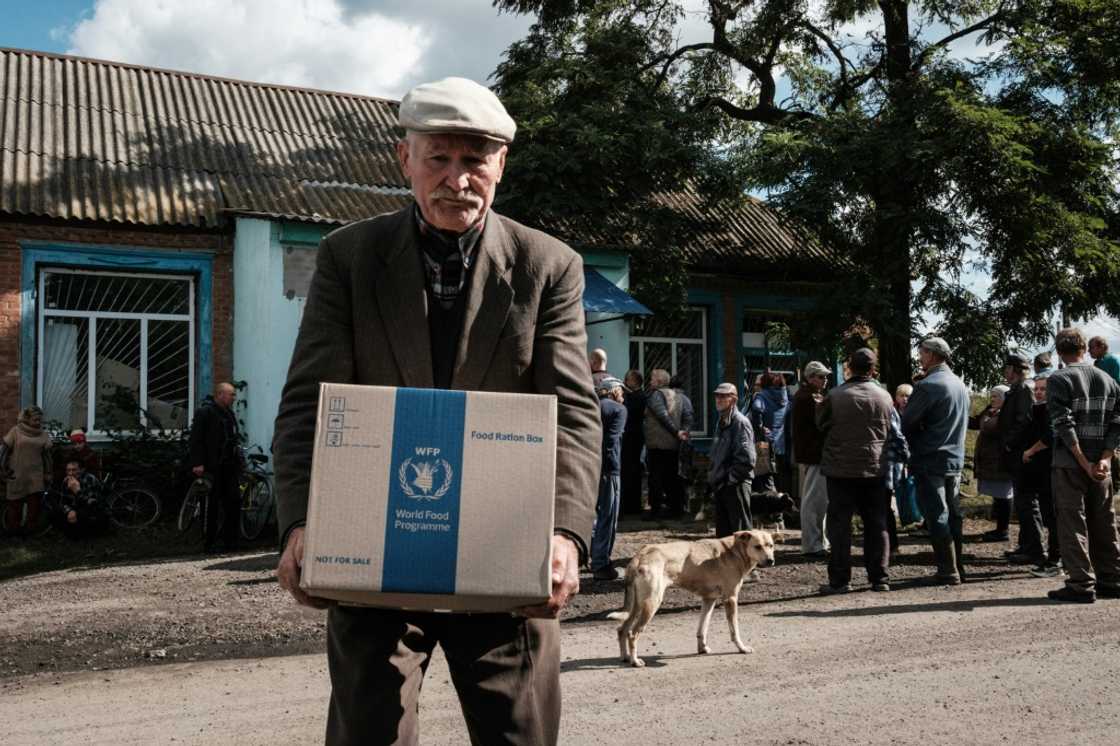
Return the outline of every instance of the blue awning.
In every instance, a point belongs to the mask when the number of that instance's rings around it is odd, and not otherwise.
[[[653,312],[610,281],[596,270],[585,268],[585,287],[583,297],[583,307],[585,312],[627,315],[653,315]]]

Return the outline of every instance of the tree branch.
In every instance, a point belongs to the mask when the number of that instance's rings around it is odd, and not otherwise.
[[[912,64],[912,69],[917,70],[925,63],[933,52],[947,46],[955,41],[978,31],[986,30],[1004,17],[1004,11],[1002,8],[993,14],[967,27],[950,34],[926,47],[916,58]]]
[[[687,53],[706,49],[715,50],[714,44],[709,42],[703,42],[683,46],[678,48],[668,55],[660,56],[642,67],[639,71],[643,73],[660,64],[664,65],[654,85],[655,90],[661,86],[667,77],[670,68],[674,62]]]
[[[713,96],[702,99],[691,107],[691,111],[700,111],[714,106],[732,118],[743,121],[751,121],[774,125],[782,124],[790,120],[802,121],[815,119],[816,115],[810,112],[785,110],[771,105],[765,105],[761,103],[749,109],[742,108],[722,97]]]

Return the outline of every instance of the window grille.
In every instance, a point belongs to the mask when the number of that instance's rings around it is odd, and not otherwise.
[[[47,421],[57,421],[64,429],[85,428],[92,434],[103,434],[108,430],[134,430],[143,425],[173,430],[186,428],[194,405],[194,280],[190,277],[48,268],[40,272],[39,297],[43,300],[39,317],[38,400]]]
[[[694,413],[692,434],[703,437],[708,431],[707,372],[707,310],[702,307],[690,307],[683,317],[672,320],[661,320],[651,316],[632,321],[630,343],[630,367],[642,371],[647,383],[652,369],[661,368],[680,378],[682,389],[692,402]]]

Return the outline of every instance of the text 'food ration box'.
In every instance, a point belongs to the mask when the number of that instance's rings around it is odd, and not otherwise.
[[[549,597],[556,449],[556,398],[549,396],[329,384],[322,383],[315,440],[301,586],[312,595],[357,604],[429,610],[502,611],[541,602]]]

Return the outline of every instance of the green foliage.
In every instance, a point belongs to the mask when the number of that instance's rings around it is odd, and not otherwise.
[[[498,88],[526,133],[511,154],[512,203],[522,215],[550,215],[560,223],[600,226],[621,248],[635,248],[636,274],[665,301],[681,258],[674,251],[672,221],[650,196],[657,188],[693,180],[703,181],[706,195],[738,196],[746,190],[766,191],[772,204],[852,261],[853,272],[839,275],[804,331],[825,346],[835,348],[852,322],[869,324],[878,339],[884,378],[891,385],[909,377],[915,314],[934,311],[942,320],[940,334],[959,345],[956,363],[977,385],[989,382],[1007,345],[1041,343],[1051,334],[1047,320],[1059,304],[1075,316],[1120,312],[1120,201],[1116,179],[1120,77],[1120,3],[1110,0],[799,0],[711,1],[705,11],[712,35],[703,41],[678,47],[683,2],[637,0],[496,0],[499,9],[540,14],[529,37],[513,46],[498,73]],[[991,273],[991,292],[982,299],[966,291],[969,268]],[[975,60],[951,56],[953,42],[982,38],[988,45]],[[857,20],[868,32],[855,38],[843,27]]]

